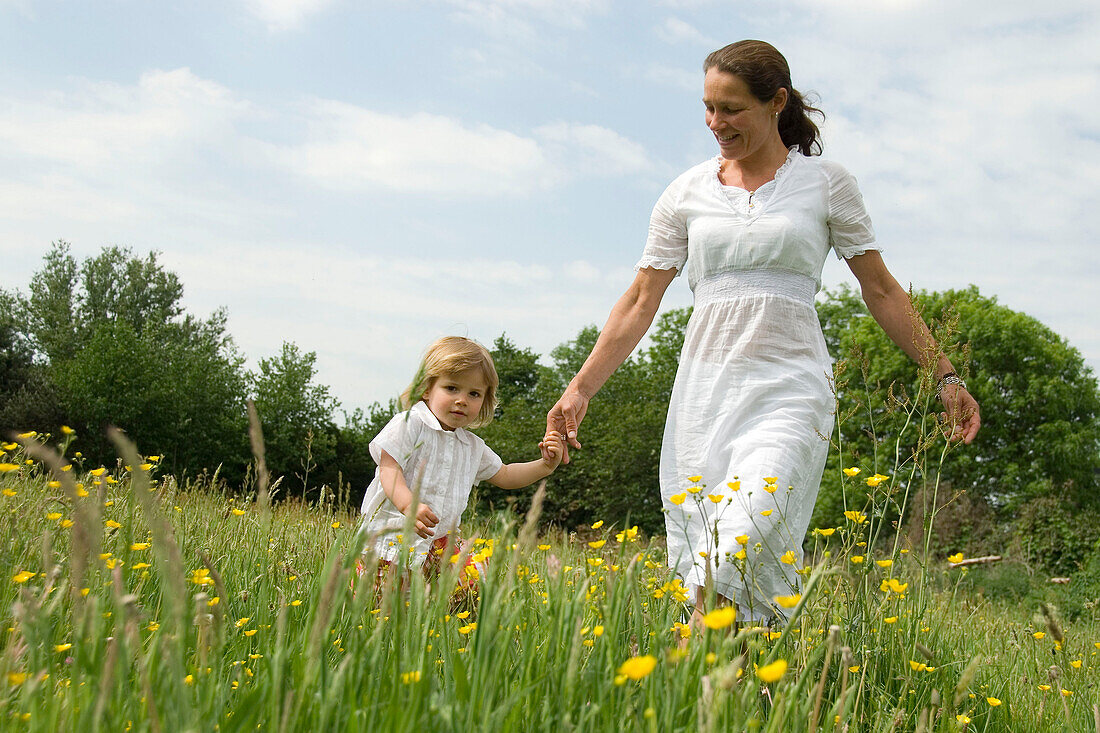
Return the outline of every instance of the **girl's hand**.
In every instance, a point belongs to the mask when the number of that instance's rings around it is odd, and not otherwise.
[[[418,535],[422,538],[430,538],[435,534],[431,531],[438,523],[438,518],[427,504],[420,503],[416,509],[415,520],[415,529]]]
[[[547,416],[547,437],[552,432],[556,432],[563,436],[568,442],[565,447],[562,462],[569,463],[568,447],[580,449],[581,445],[577,439],[579,427],[585,416],[589,405],[589,398],[577,390],[570,390],[568,387],[559,400],[549,412]],[[549,460],[549,454],[544,449],[543,454],[544,460]]]
[[[562,461],[566,449],[564,436],[556,431],[549,431],[538,444],[546,467],[552,471],[555,470]]]

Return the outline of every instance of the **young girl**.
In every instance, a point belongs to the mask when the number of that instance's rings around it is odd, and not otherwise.
[[[430,345],[412,385],[400,396],[405,411],[395,415],[370,444],[370,454],[379,466],[363,500],[364,531],[375,540],[368,547],[380,561],[379,578],[398,556],[402,544],[408,546],[411,562],[429,572],[437,567],[449,540],[455,554],[459,551],[457,532],[472,487],[484,479],[505,490],[525,487],[553,473],[564,455],[564,438],[558,432],[548,432],[538,446],[544,456],[534,461],[505,465],[483,440],[466,429],[487,425],[494,416],[498,379],[491,355],[482,345],[462,337],[443,337]],[[411,518],[414,536],[402,536],[407,518]],[[361,576],[365,569],[360,561],[356,570]]]

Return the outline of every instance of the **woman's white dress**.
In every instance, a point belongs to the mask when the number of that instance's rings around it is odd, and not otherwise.
[[[740,621],[760,621],[781,612],[773,598],[796,592],[802,541],[808,526],[827,455],[834,410],[830,361],[813,304],[824,262],[831,248],[841,258],[879,249],[855,179],[840,164],[804,156],[793,149],[773,180],[752,193],[720,184],[719,157],[696,166],[679,176],[660,197],[653,211],[645,250],[636,267],[685,270],[695,299],[671,398],[662,447],[660,481],[666,518],[669,564],[692,590],[705,584],[708,566],[717,592],[737,602]],[[775,492],[764,489],[772,478]]]

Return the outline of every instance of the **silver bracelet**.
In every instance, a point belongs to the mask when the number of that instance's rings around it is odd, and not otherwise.
[[[949,372],[939,379],[936,389],[936,398],[942,400],[942,392],[947,385],[956,385],[965,390],[966,386],[965,382],[956,374],[952,372]]]

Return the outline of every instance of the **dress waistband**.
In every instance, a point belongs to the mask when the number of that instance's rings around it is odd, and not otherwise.
[[[780,270],[733,270],[712,275],[697,283],[694,289],[696,303],[718,300],[726,300],[738,297],[758,295],[775,295],[792,299],[813,306],[818,284],[813,278],[797,273]]]

